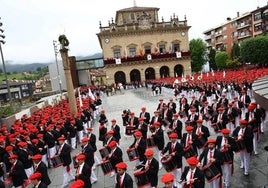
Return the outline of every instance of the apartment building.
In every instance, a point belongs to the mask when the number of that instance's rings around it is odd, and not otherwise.
[[[260,7],[252,11],[241,14],[237,11],[237,16],[234,18],[227,18],[226,22],[220,25],[208,30],[204,32],[205,38],[205,42],[207,43],[207,47],[216,49],[218,51],[222,49],[226,50],[230,55],[232,47],[235,42],[239,43],[244,40],[253,37],[263,34],[268,32],[268,4],[260,8]]]

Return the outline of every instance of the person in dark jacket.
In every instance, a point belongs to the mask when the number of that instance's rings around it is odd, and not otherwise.
[[[203,171],[199,168],[197,166],[199,163],[198,159],[195,157],[191,157],[186,160],[189,166],[186,166],[184,169],[180,180],[179,183],[183,183],[184,181],[184,186],[186,187],[203,188],[205,187],[205,177]]]
[[[123,162],[121,162],[116,165],[117,174],[116,177],[116,183],[115,188],[133,188],[133,181],[131,176],[127,173],[126,174],[127,164]]]
[[[34,173],[38,172],[41,173],[42,176],[40,180],[41,180],[41,182],[45,183],[46,186],[50,185],[51,181],[48,175],[47,167],[43,161],[40,160],[42,160],[42,156],[41,154],[37,154],[32,157],[33,163],[33,171]]]
[[[42,175],[41,173],[37,172],[34,173],[29,176],[29,179],[31,183],[33,186],[33,188],[46,188],[48,187],[45,183],[41,181]]]
[[[158,183],[158,177],[159,167],[159,163],[154,157],[154,151],[152,149],[148,149],[144,154],[146,157],[146,159],[139,165],[134,169],[136,169],[140,170],[136,172],[136,174],[138,174],[145,171],[146,175],[147,176],[151,187],[157,187]],[[134,175],[135,176],[135,172]]]
[[[240,168],[243,169],[244,167],[244,175],[247,176],[249,175],[249,168],[250,160],[250,156],[253,151],[253,133],[252,129],[248,126],[248,121],[244,119],[241,119],[240,122],[240,126],[236,128],[233,132],[233,136],[236,140],[236,141],[239,145],[239,146],[238,150],[240,154],[241,164]]]
[[[91,182],[90,178],[91,176],[91,167],[84,161],[86,160],[86,156],[84,154],[80,154],[76,156],[76,160],[78,161],[78,166],[76,170],[75,177],[76,180],[79,179],[83,180],[84,183],[84,187],[89,188],[91,188]]]
[[[18,160],[18,155],[17,155],[14,154],[9,157],[10,161],[12,164],[12,166],[9,173],[8,172],[8,177],[12,178],[13,186],[16,187],[22,186],[23,184],[28,178],[25,172],[23,163],[22,162]]]
[[[220,182],[221,174],[221,165],[223,164],[223,160],[221,152],[217,149],[215,148],[216,142],[217,141],[213,138],[209,138],[207,142],[207,146],[204,150],[199,157],[199,161],[203,161],[202,162],[203,169],[209,168],[212,165],[216,167],[218,171],[214,171],[215,175],[212,179],[208,179],[210,188],[217,188],[221,187],[221,180]]]
[[[75,178],[73,176],[71,173],[70,166],[70,165],[72,161],[71,156],[71,150],[72,150],[70,145],[69,145],[65,142],[66,140],[64,136],[61,136],[58,140],[60,145],[56,155],[55,154],[56,158],[58,155],[61,159],[63,163],[63,180],[62,187],[64,187],[68,185],[68,182]]]
[[[161,160],[161,155],[160,157],[163,148],[164,148],[165,143],[164,140],[164,134],[162,129],[161,128],[161,123],[157,122],[154,123],[155,130],[152,134],[152,137],[154,141],[154,143],[156,143],[158,151],[157,152],[158,157],[158,161],[162,161]],[[159,165],[159,169],[163,168],[162,167],[162,163],[160,162]]]

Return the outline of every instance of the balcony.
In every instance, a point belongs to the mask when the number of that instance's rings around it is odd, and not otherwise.
[[[247,21],[243,22],[239,24],[237,24],[237,30],[245,28],[250,26],[251,21]]]
[[[151,56],[151,60],[161,59],[170,58],[175,58],[177,57],[175,52],[171,52],[173,53],[152,53]],[[140,55],[139,55],[132,57],[121,57],[121,64],[129,62],[142,61],[146,60],[147,62],[147,56],[146,54],[142,56]],[[112,64],[116,64],[116,62],[114,58],[107,58],[104,62],[105,65]],[[181,58],[186,57],[190,57],[190,51],[186,52],[181,52]]]

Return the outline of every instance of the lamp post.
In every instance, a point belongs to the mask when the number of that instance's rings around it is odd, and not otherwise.
[[[12,99],[9,83],[7,77],[7,75],[5,63],[2,49],[2,44],[5,44],[4,37],[5,39],[5,36],[1,34],[0,35],[0,48],[1,58],[3,66],[3,69],[5,77],[6,83],[8,94],[9,100],[12,101]],[[4,30],[0,28],[0,33],[3,33],[4,31]],[[3,25],[0,21],[0,27]],[[1,16],[0,18],[1,20]]]
[[[57,56],[59,52],[57,46],[58,46],[58,42],[54,40],[53,41],[54,51],[55,55],[55,59],[57,71],[57,76],[59,83],[59,88],[61,97],[62,99],[62,84],[59,71],[58,61]]]

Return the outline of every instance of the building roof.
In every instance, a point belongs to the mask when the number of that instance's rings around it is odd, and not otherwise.
[[[138,7],[134,6],[134,7],[125,8],[117,11],[118,12],[126,12],[137,11],[150,10],[155,9],[159,10],[159,8],[155,7]]]

